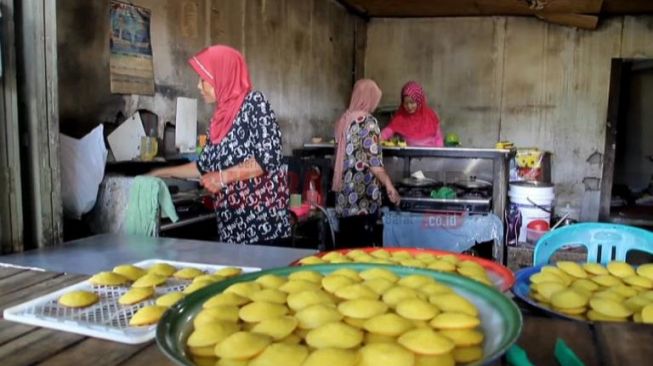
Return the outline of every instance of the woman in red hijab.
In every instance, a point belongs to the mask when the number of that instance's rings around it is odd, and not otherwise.
[[[336,213],[340,220],[338,245],[355,246],[367,246],[380,243],[374,242],[374,228],[381,205],[381,187],[384,187],[391,202],[398,204],[399,196],[383,166],[382,152],[379,146],[380,129],[376,120],[371,114],[378,106],[382,93],[374,81],[362,78],[355,83],[349,107],[336,123],[335,134],[337,145],[332,189],[336,192]]]
[[[404,85],[401,94],[401,106],[394,116],[387,127],[382,130],[381,137],[382,140],[388,140],[395,134],[401,135],[409,146],[428,147],[443,147],[443,139],[439,119],[436,113],[428,106],[425,94],[421,86],[417,82],[411,81]]]
[[[238,51],[226,46],[216,45],[203,50],[188,61],[199,77],[198,87],[206,103],[216,104],[209,128],[209,140],[197,161],[175,167],[159,169],[152,172],[153,176],[186,178],[201,177],[201,183],[206,189],[215,194],[218,232],[220,241],[234,243],[278,244],[280,239],[290,237],[288,205],[289,197],[285,171],[282,167],[282,150],[280,129],[269,103],[261,92],[252,90],[248,69],[243,57]]]

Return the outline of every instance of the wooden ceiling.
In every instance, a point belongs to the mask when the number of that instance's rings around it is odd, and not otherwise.
[[[533,16],[556,23],[591,29],[597,28],[598,16],[630,14],[653,14],[653,0],[338,0],[346,7],[356,14],[367,17],[435,17],[470,16],[493,16],[497,15],[516,16]]]
[[[632,14],[653,13],[653,0],[338,0],[343,4],[360,15],[371,17],[433,17],[495,15],[534,15],[538,13],[568,13],[583,14]]]

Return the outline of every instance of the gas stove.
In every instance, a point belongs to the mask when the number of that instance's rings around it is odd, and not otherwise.
[[[434,198],[430,195],[445,185],[437,184],[427,187],[411,187],[400,185],[397,188],[398,192],[401,197],[400,210],[412,212],[437,213],[449,212],[452,213],[460,213],[483,214],[491,212],[492,208],[491,201],[491,187],[475,189],[467,189],[453,186],[449,187],[455,194],[455,198]]]

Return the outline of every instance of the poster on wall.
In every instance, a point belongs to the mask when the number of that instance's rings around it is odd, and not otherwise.
[[[110,11],[111,30],[110,41],[110,85],[112,93],[124,94],[154,95],[154,81],[153,62],[150,31],[151,10],[144,8],[112,0]]]

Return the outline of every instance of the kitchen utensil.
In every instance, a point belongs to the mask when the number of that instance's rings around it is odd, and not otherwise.
[[[555,345],[554,354],[556,359],[560,365],[569,366],[583,366],[585,365],[576,354],[561,338],[557,338]]]
[[[492,183],[486,180],[478,179],[474,176],[464,179],[457,180],[454,184],[459,187],[465,189],[481,189],[490,188],[492,185]]]
[[[408,178],[403,178],[400,182],[404,185],[410,187],[428,187],[437,185],[436,181],[430,178],[426,178],[420,179],[413,177],[406,177]]]
[[[509,365],[516,366],[534,366],[529,359],[527,354],[525,350],[516,344],[515,344],[510,347],[506,353],[506,359]]]
[[[481,360],[466,365],[477,365],[488,364],[497,359],[516,341],[521,331],[523,320],[518,308],[508,297],[492,288],[460,276],[428,270],[386,265],[370,264],[349,264],[335,264],[277,268],[239,276],[225,281],[210,285],[193,293],[170,308],[164,315],[157,328],[157,343],[163,353],[179,365],[194,365],[187,355],[186,349],[186,340],[192,330],[192,319],[202,308],[202,304],[211,297],[222,292],[228,287],[236,283],[254,280],[262,275],[271,275],[286,276],[295,272],[307,270],[327,274],[339,269],[348,268],[358,271],[379,267],[389,270],[400,276],[418,274],[431,277],[450,287],[457,293],[473,303],[478,309],[485,338],[484,345],[484,356]]]

